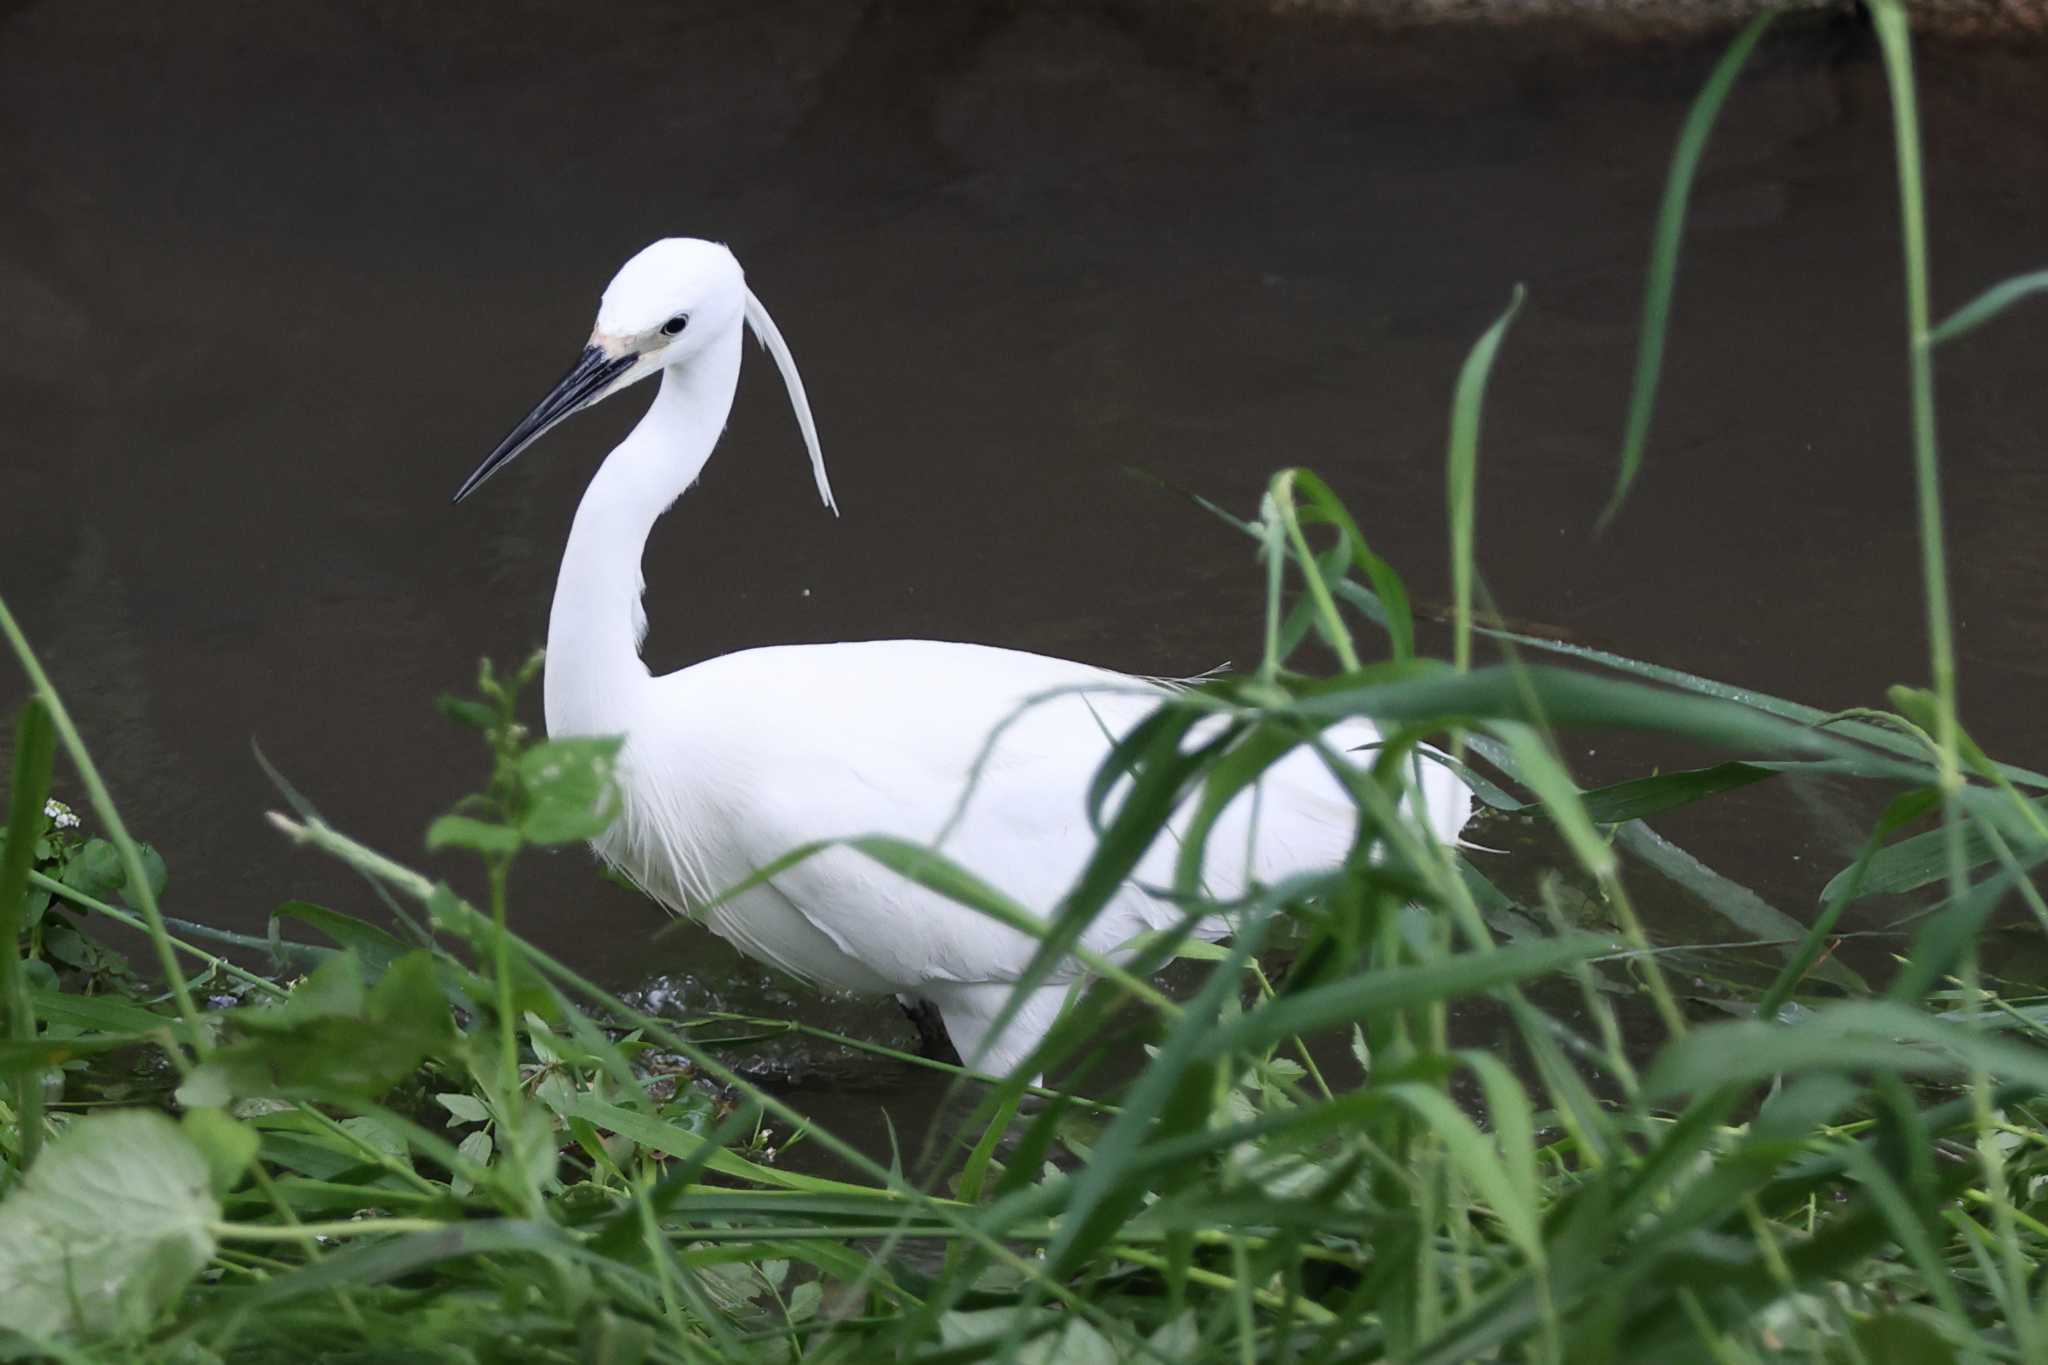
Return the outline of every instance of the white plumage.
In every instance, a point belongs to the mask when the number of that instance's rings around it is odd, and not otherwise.
[[[459,500],[565,416],[659,370],[662,384],[646,416],[600,467],[578,509],[561,568],[549,626],[544,702],[551,736],[621,734],[622,813],[596,850],[669,908],[688,914],[803,842],[872,833],[928,843],[945,831],[944,852],[1024,905],[1047,912],[1069,888],[1093,847],[1083,795],[1112,741],[1158,704],[1160,685],[1063,660],[972,644],[903,640],[771,647],[740,651],[655,679],[641,662],[641,552],[656,519],[697,477],[723,430],[736,388],[743,331],[750,324],[775,356],[801,420],[821,497],[832,505],[814,425],[788,349],[723,245],[668,238],[634,256],[606,289],[591,342],[575,369],[469,478]],[[1039,988],[997,1038],[990,1027],[1035,948],[1032,939],[902,878],[854,850],[833,847],[707,912],[705,923],[751,955],[811,982],[931,1001],[964,1060],[1000,1074],[1031,1051],[1056,1016],[1067,981]],[[1318,757],[1302,749],[1268,772],[1255,802],[1241,797],[1209,840],[1205,882],[1219,896],[1341,860],[1353,835],[1353,810]],[[1123,888],[1085,934],[1084,944],[1104,954],[1180,916],[1134,884]],[[1469,793],[1439,764],[1423,764],[1424,819],[1442,840],[1454,839],[1470,810]],[[1168,884],[1178,847],[1167,838],[1149,852],[1136,882]],[[988,752],[963,810],[960,800],[993,732],[1034,697],[1068,692],[1023,710]],[[1349,748],[1374,741],[1371,727],[1352,721],[1332,737]]]

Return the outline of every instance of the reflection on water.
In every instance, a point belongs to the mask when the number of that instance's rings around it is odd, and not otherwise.
[[[1699,183],[1650,467],[1619,527],[1595,541],[1632,357],[1640,266],[1670,140],[1713,49],[1460,32],[1387,37],[1317,19],[1237,20],[1015,5],[644,7],[615,25],[587,25],[549,1],[365,11],[232,4],[174,13],[111,4],[14,6],[0,48],[0,334],[1,585],[69,696],[134,826],[169,851],[173,913],[250,931],[287,895],[363,908],[359,883],[269,835],[251,738],[343,828],[459,881],[468,869],[421,853],[425,822],[481,776],[480,756],[428,704],[487,653],[516,658],[541,640],[555,557],[591,462],[633,420],[628,401],[581,419],[459,511],[446,495],[580,342],[605,272],[651,236],[681,232],[730,240],[800,356],[846,515],[820,513],[774,381],[751,369],[724,449],[649,551],[651,661],[663,669],[756,643],[913,635],[989,641],[1159,673],[1193,673],[1255,648],[1261,583],[1240,539],[1125,468],[1246,508],[1272,466],[1304,461],[1330,477],[1426,605],[1445,596],[1440,477],[1445,405],[1462,351],[1520,280],[1532,295],[1496,373],[1482,480],[1481,560],[1503,610],[1632,654],[1835,707],[1923,675],[1904,416],[1888,116],[1870,46],[1853,26],[1784,26],[1731,102]],[[2048,723],[2033,697],[2048,660],[2039,589],[2047,310],[2033,309],[1944,352],[1943,404],[1966,720],[1988,747],[2039,760]],[[2038,53],[1932,46],[1923,53],[1938,294],[1950,306],[2048,251],[2048,107]],[[522,867],[519,927],[607,981],[730,981],[726,951],[607,882],[574,850]],[[1660,823],[1666,834],[1796,916],[1862,837],[1833,794],[1774,783]],[[1589,783],[1685,757],[1592,739],[1570,757]],[[897,1038],[892,1006],[846,1013],[847,1031]],[[1646,889],[1646,912],[1692,933],[1691,909]],[[856,1007],[774,1001],[820,1022]]]

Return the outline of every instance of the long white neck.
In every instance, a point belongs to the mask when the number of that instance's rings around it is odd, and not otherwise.
[[[645,629],[642,565],[644,547],[656,520],[697,479],[724,428],[736,390],[743,333],[737,318],[728,331],[699,348],[686,365],[664,369],[655,401],[627,438],[606,458],[579,504],[559,572],[548,631],[544,695],[547,729],[553,737],[626,733],[651,678],[639,652]]]

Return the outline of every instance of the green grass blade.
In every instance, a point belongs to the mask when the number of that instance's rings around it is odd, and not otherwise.
[[[1395,1013],[1442,1001],[1465,997],[1547,975],[1575,963],[1616,950],[1612,939],[1584,933],[1480,952],[1461,953],[1418,965],[1406,965],[1351,975],[1289,995],[1216,1026],[1204,1039],[1201,1053],[1210,1057],[1255,1050],[1295,1036],[1344,1025],[1377,1013]]]
[[[1624,437],[1617,485],[1597,524],[1603,529],[1614,519],[1640,467],[1656,402],[1687,203],[1701,156],[1715,121],[1743,67],[1772,17],[1767,11],[1746,25],[1722,56],[1690,110],[1675,149],[1656,226],[1646,287],[1636,369]]]
[[[1489,1053],[1464,1051],[1458,1057],[1479,1080],[1486,1100],[1487,1119],[1495,1136],[1496,1160],[1517,1205],[1526,1211],[1526,1231],[1511,1225],[1511,1231],[1528,1238],[1530,1246],[1523,1248],[1534,1264],[1546,1259],[1538,1226],[1543,1205],[1537,1167],[1535,1121],[1526,1091],[1503,1061]]]
[[[1286,499],[1287,523],[1293,529],[1302,524],[1328,523],[1337,527],[1352,566],[1366,575],[1381,612],[1376,621],[1387,631],[1393,659],[1403,662],[1414,657],[1414,626],[1410,599],[1403,580],[1390,564],[1373,551],[1351,515],[1326,482],[1310,470],[1297,468],[1274,480],[1273,487]],[[1304,555],[1299,566],[1311,587],[1311,605],[1334,612],[1334,604],[1325,593],[1347,586],[1323,568],[1323,561]]]
[[[1884,846],[1871,858],[1867,869],[1856,889],[1855,899],[1909,892],[1942,880],[1948,873],[1947,831],[1937,828]],[[1973,871],[1996,858],[1989,831],[1973,823],[1963,834],[1963,857],[1965,869]],[[1854,873],[1854,864],[1837,872],[1822,891],[1823,901],[1846,891]],[[2020,839],[2023,849],[2040,841],[2030,838]],[[2048,801],[2032,802],[2037,810],[2048,810]]]
[[[1783,1025],[1751,1019],[1706,1025],[1669,1045],[1645,1079],[1646,1094],[1655,1101],[1765,1080],[1777,1075],[1810,1072],[1884,1071],[1906,1076],[1954,1078],[1973,1067],[2048,1094],[2048,1053],[1935,1017],[1893,1001],[1857,1001],[1819,1007],[1797,1024]]]
[[[703,1135],[589,1096],[578,1096],[565,1107],[565,1112],[607,1131],[616,1132],[649,1149],[686,1160],[703,1159],[709,1140]],[[765,1185],[816,1194],[873,1194],[867,1187],[764,1166],[728,1152],[715,1152],[704,1162],[707,1170]]]
[[[1597,877],[1609,877],[1616,869],[1616,858],[1612,848],[1596,829],[1569,774],[1534,729],[1523,723],[1497,722],[1494,727],[1515,757],[1522,778],[1548,812],[1583,868]]]
[[[1211,766],[1203,782],[1200,796],[1181,834],[1175,873],[1175,889],[1186,896],[1199,892],[1209,836],[1217,820],[1246,789],[1254,785],[1267,770],[1297,748],[1302,741],[1274,726],[1263,726],[1246,735]]]
[[[1592,664],[1696,694],[1730,702],[1804,725],[1821,726],[1874,748],[1909,757],[1924,757],[1924,748],[1915,741],[1887,727],[1851,720],[1840,720],[1830,712],[1768,694],[1605,651],[1516,632],[1478,627],[1478,634]],[[1996,772],[2016,784],[2037,789],[2048,788],[2048,774],[2005,763],[1994,764]]]
[[[1526,291],[1518,282],[1505,309],[1473,346],[1459,374],[1453,396],[1447,455],[1447,502],[1449,511],[1455,620],[1454,665],[1461,673],[1470,667],[1472,622],[1471,614],[1475,559],[1476,490],[1480,427],[1486,387],[1501,342],[1524,302]]]
[[[105,1033],[130,1033],[189,1041],[189,1029],[182,1021],[150,1010],[116,997],[84,996],[50,990],[36,990],[31,993],[37,1016],[46,1023],[59,1023],[68,1027]]]
[[[55,1039],[40,1038],[24,1041],[14,1038],[0,1039],[0,1076],[14,1077],[18,1086],[33,1085],[34,1100],[19,1109],[25,1156],[37,1143],[30,1140],[31,1129],[26,1121],[33,1116],[39,1125],[41,1117],[40,1093],[43,1071],[79,1058],[155,1042],[160,1035],[117,1033]]]
[[[1838,890],[1833,880],[1822,896],[1822,908],[1777,977],[1757,1002],[1758,1017],[1773,1018],[1793,993],[1802,977],[1819,962],[1827,938],[1844,909],[1857,897],[1860,881],[1882,839],[1893,829],[1926,813],[1935,800],[1933,794],[1923,787],[1902,795],[1889,805],[1862,856],[1850,869],[1850,880]]]
[[[1386,1087],[1383,1093],[1404,1105],[1443,1142],[1454,1170],[1476,1190],[1508,1232],[1509,1238],[1533,1265],[1543,1265],[1545,1256],[1538,1209],[1522,1192],[1514,1175],[1502,1164],[1500,1152],[1447,1096],[1437,1089],[1415,1083],[1399,1083]]]
[[[1941,786],[1945,795],[1961,788],[1959,731],[1956,703],[1956,671],[1947,576],[1931,352],[1926,213],[1916,89],[1908,18],[1902,0],[1870,0],[1870,11],[1884,61],[1893,110],[1906,301],[1912,442],[1929,652],[1935,698],[1935,738],[1940,749]],[[1961,892],[1960,832],[1952,810],[1946,817],[1951,827],[1951,895]]]
[[[1621,824],[1689,805],[1717,794],[1757,783],[1777,775],[1778,768],[1738,762],[1725,762],[1711,767],[1662,773],[1585,791],[1581,798],[1589,819],[1598,824]]]
[[[1216,967],[1199,995],[1185,1009],[1163,1045],[1132,1088],[1121,1113],[1094,1146],[1091,1160],[1076,1182],[1063,1214],[1061,1229],[1046,1255],[1057,1273],[1070,1273],[1107,1242],[1143,1203],[1149,1186],[1124,1176],[1137,1150],[1157,1127],[1158,1134],[1169,1137],[1196,1129],[1207,1115],[1210,1077],[1197,1063],[1225,1000],[1235,997],[1243,965],[1263,939],[1263,922],[1246,926],[1236,937],[1231,960]]]
[[[1990,321],[2003,311],[2030,295],[2037,293],[2048,293],[2048,270],[2041,270],[2013,277],[1993,286],[1932,330],[1928,337],[1930,345],[1939,345],[1963,336]]]
[[[2016,867],[2002,870],[1968,888],[1962,895],[1944,900],[1929,917],[1916,936],[1908,957],[1887,993],[1893,999],[1906,1002],[1916,1001],[1939,987],[1946,975],[1957,970],[1974,950],[1981,931],[2002,900],[2022,883],[2026,874],[2048,860],[2048,846],[2038,846]]]
[[[37,842],[43,834],[57,734],[41,701],[32,697],[23,707],[16,727],[14,771],[11,784],[4,850],[0,850],[0,1010],[4,1010],[7,1044],[14,1048],[35,1048],[37,1029],[34,1008],[20,956],[19,937],[26,923],[27,890]],[[21,1156],[15,1175],[23,1175],[34,1162],[43,1132],[41,1064],[18,1075],[13,1088]]]
[[[1797,944],[1807,935],[1807,926],[1765,900],[1753,890],[1721,874],[1641,823],[1619,826],[1615,841],[1628,853],[1665,876],[1726,921],[1757,940],[1783,942],[1788,957],[1797,952]],[[1869,990],[1862,978],[1838,960],[1827,959],[1814,966],[1813,975],[1860,994]]]
[[[135,841],[129,835],[114,802],[59,696],[5,603],[0,598],[0,636],[4,636],[30,682],[90,798],[91,804],[108,838],[121,855],[124,872],[141,911],[169,989],[183,1019],[191,1029],[190,1043],[203,1058],[210,1046],[205,1034],[198,1028],[198,1010],[168,934],[155,895]],[[174,1058],[182,1065],[183,1055],[174,1053]]]
[[[1836,734],[1794,724],[1737,704],[1559,668],[1491,666],[1458,676],[1448,670],[1387,680],[1345,678],[1301,696],[1290,709],[1319,723],[1356,714],[1387,724],[1513,721],[1565,729],[1637,730],[1655,732],[1758,755],[1786,755],[1828,759],[1839,769],[1871,777],[1924,781],[1929,765],[1875,753]]]
[[[1309,474],[1306,470],[1287,469],[1277,474],[1270,483],[1265,505],[1268,516],[1279,521],[1302,578],[1307,597],[1314,607],[1313,619],[1324,640],[1347,670],[1358,668],[1359,662],[1349,630],[1337,609],[1328,584],[1321,573],[1321,562],[1307,543],[1295,494],[1296,481]]]
[[[301,1296],[328,1292],[337,1287],[379,1284],[446,1260],[502,1252],[522,1252],[552,1258],[587,1260],[614,1274],[625,1269],[614,1262],[592,1256],[553,1224],[519,1220],[455,1222],[435,1232],[418,1232],[354,1246],[294,1273],[276,1278],[233,1304],[241,1312],[266,1311]]]

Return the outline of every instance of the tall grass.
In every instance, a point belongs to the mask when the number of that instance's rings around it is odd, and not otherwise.
[[[1085,798],[1099,845],[1058,905],[1024,906],[931,850],[877,837],[849,842],[870,859],[1040,938],[1031,980],[1055,970],[1176,809],[1190,809],[1172,893],[1194,918],[1228,913],[1238,932],[1221,948],[1158,934],[1095,971],[1037,1052],[1008,1077],[955,1077],[974,1114],[932,1128],[923,1160],[861,1150],[742,1074],[727,1019],[651,1018],[510,931],[521,854],[589,837],[611,811],[611,743],[531,744],[517,722],[530,665],[443,706],[484,740],[489,780],[428,833],[479,858],[482,905],[335,830],[293,792],[277,830],[354,866],[403,909],[400,933],[299,903],[278,920],[330,940],[294,950],[313,969],[282,988],[170,934],[144,849],[126,835],[77,729],[3,606],[0,626],[30,679],[0,878],[1,1075],[0,1319],[19,1357],[256,1361],[320,1351],[366,1359],[1439,1362],[2036,1360],[2048,1174],[2048,1003],[1987,988],[1975,945],[1991,914],[2016,899],[2048,928],[2033,872],[2048,855],[2048,777],[1985,756],[1960,725],[1941,546],[1931,354],[2040,286],[2023,276],[1932,327],[1909,45],[1897,3],[1873,5],[1894,99],[1909,300],[1907,343],[1934,687],[1894,689],[1892,710],[1831,714],[1650,665],[1477,625],[1475,519],[1484,388],[1521,295],[1478,341],[1454,391],[1447,468],[1457,614],[1452,661],[1418,656],[1407,592],[1333,491],[1304,469],[1278,473],[1243,530],[1261,546],[1269,593],[1265,652],[1252,671],[1178,692],[1118,743]],[[1791,774],[1829,774],[1885,795],[1886,813],[1801,929],[1655,839],[1641,820]],[[1352,795],[1358,830],[1344,864],[1219,905],[1197,880],[1210,820],[1285,755],[1311,748]],[[1406,813],[1417,766],[1449,756],[1496,812],[1548,827],[1565,867],[1518,903]],[[1678,992],[1661,964],[1695,949],[1652,941],[1631,910],[1630,883],[1666,871],[1768,943],[1763,975],[1703,1010]],[[1617,502],[1644,455],[1687,198],[1713,119],[1763,28],[1742,32],[1686,122],[1658,226]],[[174,1012],[42,959],[56,914],[123,918],[149,933]],[[1717,747],[1729,760],[1584,791],[1561,759],[1561,733],[1620,729]],[[1845,908],[1880,890],[1925,896],[1897,971],[1880,991],[1829,958]],[[113,1058],[168,1056],[177,1114],[88,1100]],[[62,748],[110,842],[104,854],[42,822],[52,747]],[[1364,754],[1337,750],[1328,727],[1362,715],[1384,738]],[[1617,1010],[1647,996],[1666,1036],[1652,1047]],[[1505,1021],[1497,1050],[1459,1041],[1473,1011]],[[245,1001],[202,1013],[187,966]],[[1153,978],[1175,956],[1200,969],[1190,990],[1170,996]],[[1146,1064],[1113,1083],[1118,1039],[1147,1038]],[[828,1177],[789,1165],[793,1142],[827,1154]],[[1313,638],[1338,665],[1320,676],[1301,664]]]

